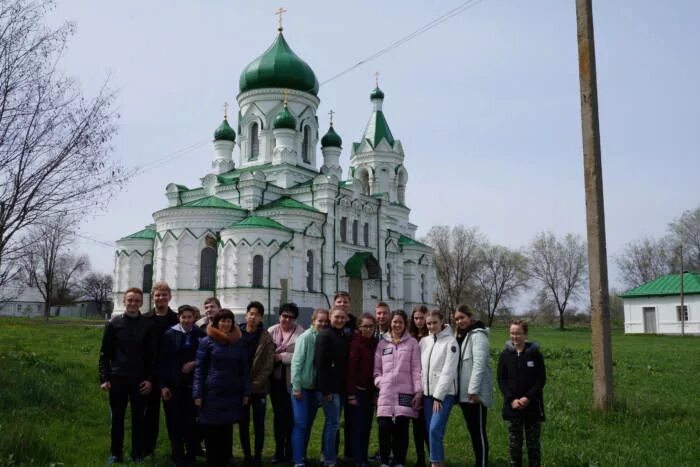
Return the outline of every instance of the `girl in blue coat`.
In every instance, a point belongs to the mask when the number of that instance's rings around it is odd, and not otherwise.
[[[196,406],[200,407],[200,422],[205,440],[207,453],[207,463],[211,466],[226,466],[232,454],[232,423],[239,421],[243,405],[247,404],[250,393],[250,384],[248,358],[245,345],[240,342],[240,330],[234,323],[233,313],[227,309],[223,309],[213,319],[211,325],[207,327],[207,336],[201,340],[197,354],[197,364],[194,375],[193,396]]]

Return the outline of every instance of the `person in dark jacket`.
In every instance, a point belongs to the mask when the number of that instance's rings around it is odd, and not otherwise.
[[[352,336],[350,343],[346,387],[348,406],[345,417],[351,419],[354,430],[352,446],[355,465],[359,467],[369,466],[368,449],[374,409],[374,398],[375,394],[373,381],[374,355],[377,344],[374,334],[376,323],[375,317],[367,312],[360,316],[357,333]]]
[[[143,315],[144,318],[153,322],[156,331],[157,349],[160,350],[163,336],[168,329],[179,323],[178,315],[168,306],[171,299],[171,290],[167,283],[161,281],[153,284],[151,295],[154,308]],[[161,394],[158,389],[160,385],[156,375],[154,383],[155,390],[151,392],[147,398],[144,417],[146,425],[144,436],[145,456],[152,455],[156,447],[159,429]],[[172,402],[163,400],[163,406],[168,434],[172,438]],[[161,361],[162,357],[158,356],[157,361]]]
[[[425,420],[425,413],[422,403],[419,412],[417,419],[411,419],[413,436],[416,453],[416,467],[426,467],[426,445],[428,445],[428,432]],[[426,305],[416,305],[413,310],[409,322],[409,332],[413,338],[420,343],[421,339],[429,334],[426,322],[426,318],[429,311]]]
[[[337,461],[337,438],[342,398],[345,391],[346,372],[348,357],[349,336],[344,331],[348,313],[342,308],[333,308],[330,315],[331,327],[320,332],[316,338],[315,347],[316,386],[325,416],[322,445],[324,465],[335,465]]]
[[[100,351],[99,366],[100,389],[109,392],[109,401],[111,412],[111,443],[109,464],[123,461],[122,456],[124,433],[124,421],[127,404],[131,405],[132,440],[131,445],[131,458],[138,463],[144,458],[144,424],[143,413],[147,395],[152,391],[155,371],[157,350],[154,324],[140,315],[140,308],[143,302],[143,292],[137,288],[130,288],[124,293],[123,301],[126,308],[124,314],[112,318],[105,328]]]
[[[187,304],[178,308],[179,323],[166,331],[163,337],[161,345],[159,371],[160,391],[164,401],[169,401],[172,411],[172,424],[170,436],[173,462],[176,467],[194,465],[198,444],[196,420],[196,409],[192,397],[193,374],[196,362],[196,354],[199,344],[199,340],[205,336],[205,332],[195,325],[195,308]]]
[[[520,319],[511,321],[509,328],[510,340],[500,355],[497,374],[499,387],[503,395],[504,402],[502,416],[508,422],[510,466],[522,466],[522,452],[523,432],[525,436],[528,455],[528,464],[532,467],[541,465],[541,456],[540,439],[541,423],[545,418],[544,413],[543,390],[546,380],[546,371],[543,358],[537,343],[527,341],[528,327],[526,322]]]
[[[244,406],[240,423],[239,433],[241,445],[247,465],[258,467],[262,465],[261,459],[264,442],[266,403],[274,361],[275,346],[271,336],[263,327],[262,322],[264,307],[260,302],[254,301],[248,304],[246,314],[246,322],[240,324],[242,335],[242,342],[247,348],[251,382],[251,397],[248,405]],[[253,457],[251,454],[250,437],[250,413],[252,409],[255,439],[255,452]]]
[[[200,408],[199,419],[205,440],[207,463],[211,466],[227,466],[232,454],[232,428],[234,423],[240,420],[242,408],[248,401],[250,394],[249,366],[246,346],[240,340],[240,330],[234,323],[233,313],[227,309],[223,309],[213,319],[207,329],[207,336],[201,340],[196,357],[196,364],[193,385],[193,396],[195,405]]]

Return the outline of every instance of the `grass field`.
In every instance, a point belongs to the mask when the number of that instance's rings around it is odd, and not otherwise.
[[[569,466],[700,466],[700,425],[697,405],[700,399],[700,337],[625,336],[619,332],[613,333],[613,348],[616,406],[613,412],[602,414],[591,411],[590,333],[586,328],[562,332],[546,328],[533,328],[529,336],[542,345],[548,372],[548,382],[545,388],[546,416],[542,437],[544,465]],[[106,395],[98,390],[97,359],[102,328],[75,322],[47,325],[42,320],[0,319],[0,465],[102,465],[108,454],[109,438],[109,413]],[[450,466],[472,465],[473,459],[465,425],[458,410],[453,410],[446,437],[447,460]],[[500,417],[501,394],[496,391],[488,423],[491,465],[507,466],[506,428]],[[492,331],[492,368],[507,336],[504,327]],[[169,447],[162,433],[159,448],[152,465],[169,465]],[[322,415],[319,411],[310,448],[312,457],[318,457]],[[273,443],[269,421],[267,432],[265,457],[272,455]],[[413,444],[409,448],[409,466],[413,459]],[[234,444],[238,457],[240,453],[237,439]]]

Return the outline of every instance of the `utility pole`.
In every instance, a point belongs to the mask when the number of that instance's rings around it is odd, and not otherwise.
[[[680,260],[680,308],[681,330],[681,335],[684,336],[685,334],[685,316],[684,293],[684,272],[683,251],[683,247],[682,242],[679,246]]]
[[[598,110],[594,39],[592,9],[592,0],[576,0],[578,47],[583,149],[588,249],[589,285],[591,309],[593,384],[594,409],[607,410],[612,408],[613,398],[612,354],[611,345],[609,301],[602,170]]]

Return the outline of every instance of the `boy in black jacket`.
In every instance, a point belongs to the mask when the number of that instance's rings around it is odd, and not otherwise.
[[[122,456],[124,432],[124,421],[127,404],[131,404],[132,434],[131,456],[134,461],[142,461],[144,456],[144,410],[146,397],[151,393],[156,367],[156,358],[157,352],[155,330],[153,323],[140,315],[140,308],[143,302],[143,292],[137,288],[131,288],[126,291],[123,298],[126,309],[125,313],[112,319],[105,327],[100,353],[99,366],[100,388],[109,393],[109,401],[111,412],[111,453],[107,464],[122,462]]]

